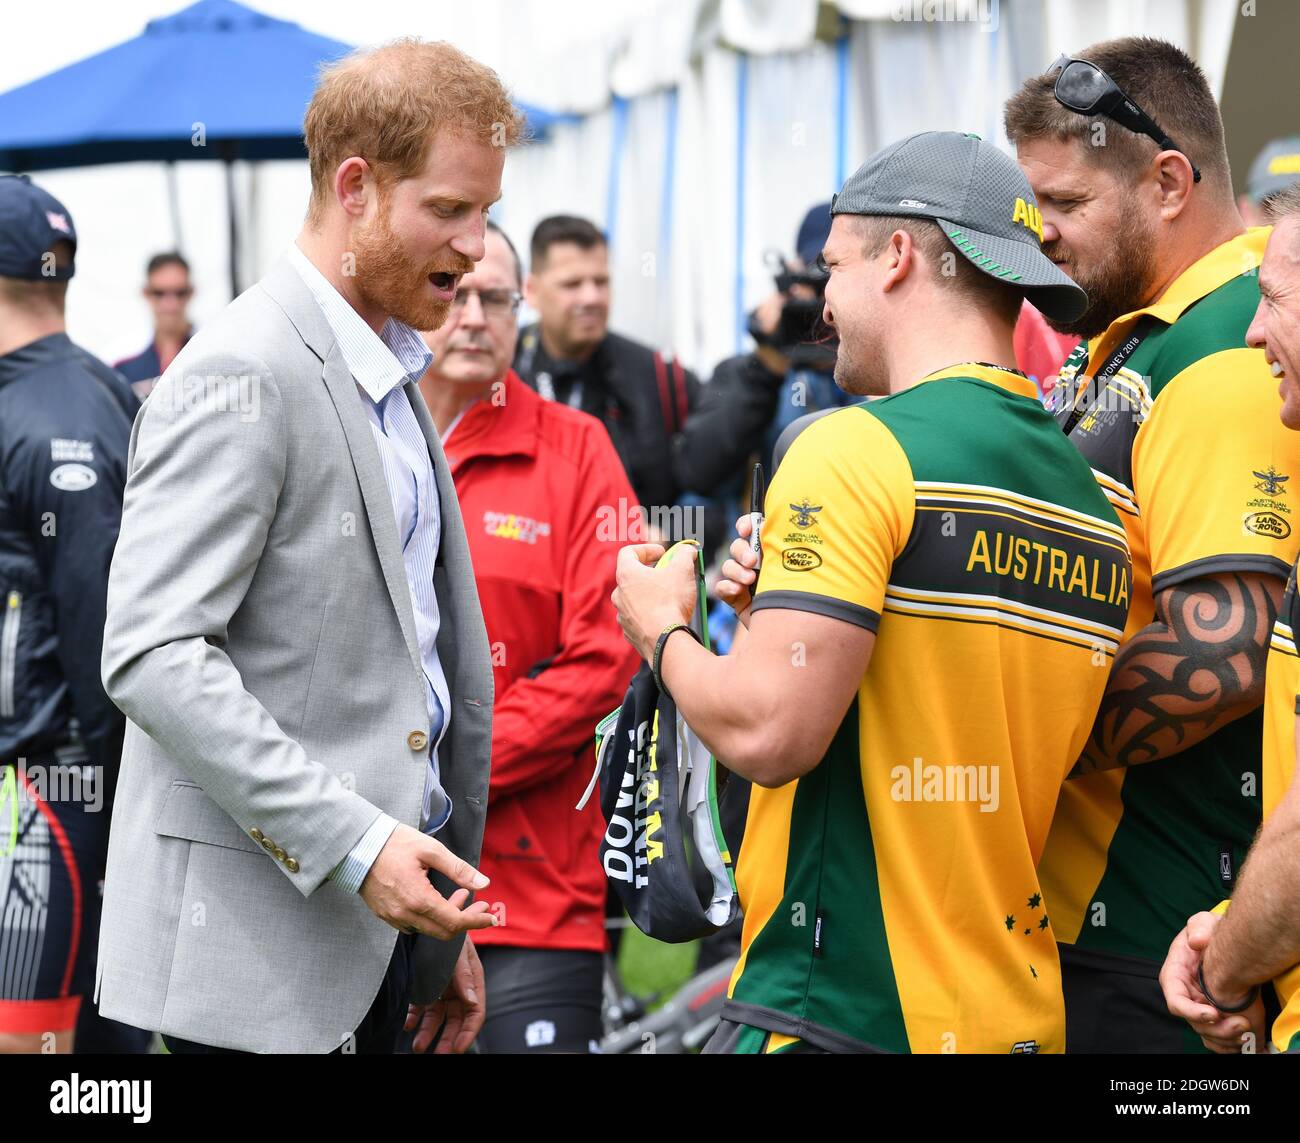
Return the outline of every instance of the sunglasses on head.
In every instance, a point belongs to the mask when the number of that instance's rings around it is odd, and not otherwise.
[[[1059,68],[1054,90],[1057,101],[1068,109],[1084,116],[1104,116],[1134,132],[1148,136],[1163,150],[1172,150],[1187,155],[1138,104],[1128,97],[1109,75],[1095,64],[1063,54],[1043,74],[1048,74]],[[1194,183],[1201,180],[1200,170],[1193,164]]]

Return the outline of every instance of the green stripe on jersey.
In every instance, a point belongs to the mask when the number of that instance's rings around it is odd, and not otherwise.
[[[1186,368],[1216,353],[1246,348],[1245,335],[1258,306],[1260,297],[1257,273],[1251,272],[1229,281],[1194,304],[1171,326],[1165,328],[1151,346],[1152,353],[1146,369],[1137,371],[1150,375],[1152,397]]]
[[[846,1030],[873,1046],[894,1052],[910,1051],[887,940],[872,837],[861,779],[859,744],[859,704],[855,697],[822,763],[798,781],[791,817],[790,841],[783,898],[750,947],[743,972],[733,991],[734,1001],[777,1010],[829,1028]]]
[[[1119,525],[1119,520],[1077,449],[1064,437],[1053,417],[1036,401],[975,378],[949,377],[927,382],[857,408],[881,420],[902,446],[916,480],[985,485],[1041,499],[1044,487],[1052,488],[1052,503]]]

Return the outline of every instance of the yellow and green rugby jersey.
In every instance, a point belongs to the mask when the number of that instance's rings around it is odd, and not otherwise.
[[[1062,393],[1096,397],[1088,387],[1071,386],[1076,377],[1093,377],[1129,339],[1144,333],[1139,345],[1069,433],[1125,523],[1134,562],[1134,591],[1126,638],[1153,620],[1153,593],[1204,574],[1265,571],[1284,579],[1300,545],[1295,506],[1300,496],[1300,436],[1280,424],[1278,388],[1262,352],[1245,347],[1245,334],[1259,301],[1257,271],[1269,230],[1258,227],[1218,247],[1187,269],[1152,306],[1117,320],[1101,337],[1075,351],[1062,371]],[[1262,713],[1258,711],[1232,722],[1201,743],[1167,759],[1071,780],[1066,784],[1039,871],[1059,939],[1092,957],[1141,957],[1154,975],[1188,916],[1212,906],[1224,895],[1247,852],[1260,821],[1259,776]]]
[[[1300,713],[1300,653],[1297,649],[1296,632],[1300,630],[1300,596],[1297,592],[1297,569],[1293,566],[1272,635],[1267,668],[1263,747],[1263,812],[1266,818],[1276,807],[1294,779],[1297,717]],[[1272,1042],[1279,1051],[1300,1051],[1300,971],[1299,964],[1273,981],[1282,1010],[1272,1029]]]
[[[990,366],[963,364],[941,371],[902,393],[826,415],[802,431],[776,473],[766,499],[762,570],[754,609],[781,608],[829,615],[876,632],[870,667],[826,755],[809,774],[778,789],[754,788],[736,878],[745,914],[741,953],[724,1011],[725,1019],[831,1049],[927,1052],[1061,1051],[1065,1034],[1060,972],[1052,925],[1035,870],[1064,777],[1085,743],[1126,618],[1132,572],[1123,529],[1084,461],[1038,402],[1027,377]]]

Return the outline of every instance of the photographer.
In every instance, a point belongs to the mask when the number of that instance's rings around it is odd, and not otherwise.
[[[830,204],[826,201],[807,211],[795,242],[796,258],[789,264],[778,258],[777,292],[763,301],[750,316],[749,331],[756,343],[755,351],[720,362],[709,384],[703,387],[698,410],[692,413],[676,442],[679,472],[687,487],[738,496],[744,461],[754,453],[768,466],[775,441],[786,425],[805,414],[854,402],[834,384],[835,346],[834,334],[820,325],[825,274],[815,268],[830,229]]]

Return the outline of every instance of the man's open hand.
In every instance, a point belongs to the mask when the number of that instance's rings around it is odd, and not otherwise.
[[[405,1027],[406,1031],[417,1030],[412,1042],[412,1052],[426,1053],[440,1027],[443,1031],[434,1054],[464,1053],[471,1046],[485,1021],[486,1012],[484,975],[479,957],[470,937],[467,935],[451,977],[440,998],[427,1005],[409,1005]]]
[[[373,913],[401,932],[417,932],[444,941],[464,931],[493,926],[498,922],[486,902],[478,901],[464,908],[470,890],[481,890],[489,884],[488,879],[437,841],[404,824],[398,824],[373,864],[360,889],[360,895]],[[430,869],[439,871],[461,887],[445,900],[434,888],[426,876]]]

